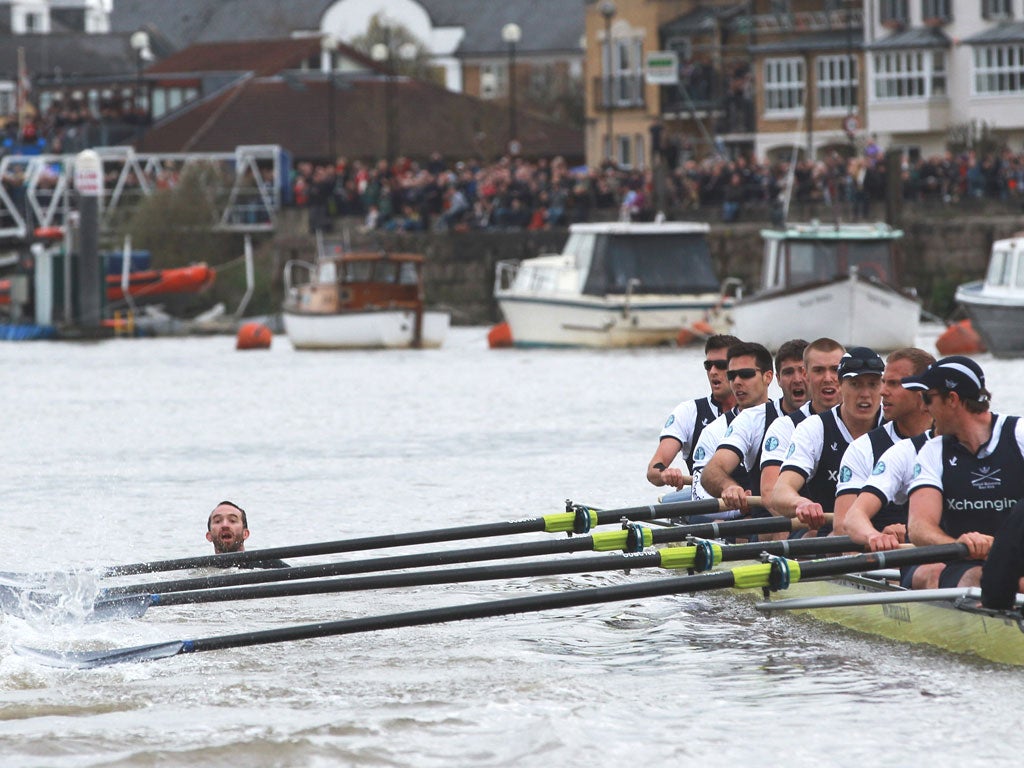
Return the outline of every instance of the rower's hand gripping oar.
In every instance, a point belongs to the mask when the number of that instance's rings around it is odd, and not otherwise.
[[[947,544],[906,550],[877,552],[805,562],[772,557],[769,562],[742,566],[729,571],[708,573],[678,578],[664,578],[633,584],[555,592],[547,594],[319,623],[195,639],[179,640],[142,646],[88,651],[56,651],[13,646],[14,652],[47,665],[66,668],[90,668],[120,663],[167,658],[181,654],[374,631],[565,608],[725,588],[783,588],[804,579],[826,577],[863,570],[959,559],[968,555],[964,544]]]
[[[333,593],[519,578],[528,578],[579,573],[591,573],[655,567],[703,572],[723,562],[757,558],[764,554],[798,557],[855,551],[861,548],[848,537],[811,538],[726,545],[701,539],[680,547],[670,547],[652,551],[619,553],[598,556],[452,569],[437,569],[357,577],[215,589],[132,595],[97,601],[90,616],[93,621],[142,616],[149,607]]]
[[[342,540],[211,555],[112,566],[102,570],[99,576],[117,576],[205,567],[222,567],[239,566],[261,561],[313,556],[501,536],[532,532],[585,534],[598,525],[618,524],[622,518],[639,521],[707,514],[723,511],[717,498],[603,510],[573,504],[567,500],[565,512],[495,523],[472,525],[405,533],[387,534]],[[49,574],[21,574],[0,572],[0,584],[28,589],[44,587]]]

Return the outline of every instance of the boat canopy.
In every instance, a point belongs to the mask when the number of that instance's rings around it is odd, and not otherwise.
[[[645,235],[640,237],[609,234],[597,236],[583,291],[586,295],[642,294],[716,293],[720,291],[720,283],[714,271],[706,234],[700,233],[664,233]]]
[[[1014,246],[1018,243],[1015,239],[998,241],[994,244],[985,280],[985,287],[1009,289],[1024,289],[1024,260]]]
[[[894,284],[896,279],[892,240],[881,239],[867,240],[835,240],[800,239],[796,240],[769,240],[765,261],[765,289],[793,287],[830,281],[848,276],[851,268],[856,267],[861,275],[888,284]]]

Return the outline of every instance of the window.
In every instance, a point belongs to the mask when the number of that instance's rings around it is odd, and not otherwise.
[[[1012,275],[1010,273],[1012,261],[1012,252],[1000,251],[993,251],[987,273],[986,277],[986,281],[989,285],[998,286],[1006,286],[1010,284]]]
[[[765,114],[793,113],[801,109],[804,104],[805,77],[803,60],[798,58],[788,58],[784,59],[769,59],[765,61],[764,73]]]
[[[1012,18],[1012,0],[982,0],[982,16],[986,19],[1005,19]]]
[[[817,79],[817,105],[820,110],[841,110],[858,106],[858,81],[857,62],[856,58],[845,56],[827,56],[818,58],[816,63]]]
[[[908,8],[907,0],[879,0],[880,5],[879,10],[879,18],[882,24],[892,23],[895,24],[906,24],[908,20]]]
[[[638,39],[619,39],[614,41],[613,47],[612,96],[613,103],[619,106],[640,106],[643,102],[641,95],[642,77],[642,41]]]
[[[480,98],[485,99],[494,99],[504,95],[507,88],[507,65],[503,63],[483,63],[480,68]]]
[[[641,133],[634,136],[635,154],[635,163],[636,167],[645,167],[645,148],[644,137]]]
[[[618,165],[624,168],[631,168],[633,164],[631,138],[627,135],[616,136],[617,159]]]
[[[14,85],[10,83],[0,83],[0,116],[7,115],[12,115],[16,113],[16,93]]]
[[[944,22],[948,22],[952,20],[952,5],[951,0],[923,0],[922,7],[922,16],[924,20],[936,19]]]
[[[873,76],[874,96],[876,100],[923,99],[946,95],[946,67],[944,51],[912,51],[893,51],[877,53],[872,58],[874,70]]]
[[[1024,92],[1024,44],[1007,45],[981,46],[973,48],[973,93],[977,95],[990,94],[1008,94]]]

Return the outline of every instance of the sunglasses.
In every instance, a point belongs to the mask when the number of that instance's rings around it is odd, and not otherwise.
[[[946,393],[940,392],[934,392],[922,391],[921,396],[923,401],[926,406],[930,405],[934,398],[944,398]]]
[[[741,369],[735,369],[727,371],[727,378],[730,382],[734,380],[738,377],[747,380],[751,379],[761,372],[760,369],[754,368],[745,368]]]
[[[722,371],[726,370],[728,366],[728,361],[724,359],[716,359],[714,360],[705,360],[703,364],[706,371],[709,371],[713,368]]]
[[[849,358],[841,361],[840,370],[841,373],[857,372],[864,371],[882,373],[885,367],[884,362],[879,358],[874,358],[867,360],[862,360],[858,358]]]

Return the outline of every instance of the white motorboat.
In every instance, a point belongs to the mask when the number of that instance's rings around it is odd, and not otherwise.
[[[422,272],[424,260],[420,254],[375,252],[342,253],[339,246],[334,256],[325,257],[322,252],[316,263],[290,261],[285,268],[285,300],[282,313],[286,334],[295,348],[304,350],[441,347],[449,328],[451,315],[447,312],[427,310],[424,305]],[[292,273],[301,270],[309,276],[306,282],[292,286]]]
[[[514,346],[632,347],[675,343],[682,332],[715,333],[729,330],[732,299],[723,297],[722,286],[714,270],[708,243],[709,225],[701,223],[611,223],[573,224],[563,251],[515,262],[505,261],[497,264],[494,294],[510,329]]]
[[[760,290],[752,296],[739,298],[733,310],[733,332],[742,339],[758,341],[773,349],[792,338],[831,337],[843,343],[870,347],[881,352],[914,345],[919,331],[921,305],[915,291],[898,287],[899,264],[894,245],[904,234],[884,224],[843,224],[827,226],[816,223],[793,224],[783,229],[761,231],[765,245]]]
[[[955,298],[965,310],[975,331],[980,335],[988,350],[997,357],[1024,357],[1024,252],[1024,234],[1016,237],[994,241],[985,280],[967,283],[958,287]]]

